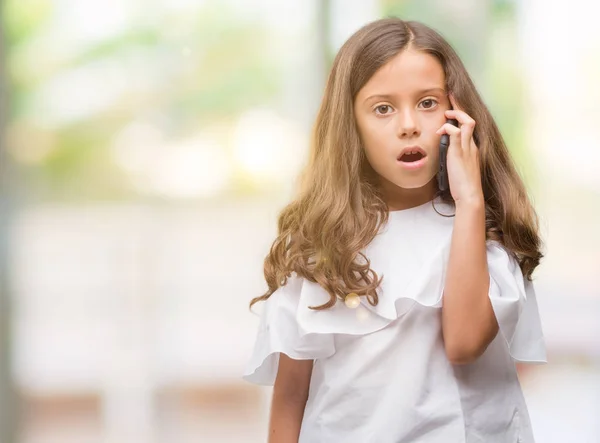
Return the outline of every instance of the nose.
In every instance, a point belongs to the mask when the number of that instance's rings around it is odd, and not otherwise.
[[[420,135],[420,131],[418,123],[416,117],[412,111],[408,110],[399,114],[399,121],[398,125],[397,132],[398,137],[403,138],[411,138]]]

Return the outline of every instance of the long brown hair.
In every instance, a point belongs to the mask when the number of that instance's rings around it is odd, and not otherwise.
[[[278,218],[278,234],[264,262],[264,274],[269,290],[250,302],[250,306],[259,301],[268,299],[295,272],[298,276],[320,285],[331,295],[328,302],[312,309],[327,309],[350,293],[365,296],[372,305],[378,304],[377,288],[382,280],[370,267],[369,259],[361,252],[371,242],[388,216],[388,208],[374,180],[373,171],[367,162],[355,122],[353,103],[358,92],[378,69],[394,56],[409,47],[436,57],[444,68],[447,90],[452,92],[458,104],[477,122],[474,138],[480,150],[481,171],[486,210],[486,238],[499,242],[515,254],[524,275],[529,280],[541,257],[537,218],[498,128],[478,93],[463,64],[451,46],[434,30],[418,22],[389,18],[376,21],[361,28],[342,46],[333,63],[313,132],[309,161],[301,176],[301,185],[298,197],[284,208]],[[447,201],[453,200],[447,191],[441,198]]]

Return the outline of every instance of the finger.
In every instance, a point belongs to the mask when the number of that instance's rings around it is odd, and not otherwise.
[[[450,138],[450,144],[449,148],[453,146],[457,146],[462,152],[461,137],[461,129],[449,123],[445,123],[435,133],[439,135],[448,134]]]
[[[471,152],[475,152],[478,153],[479,151],[479,149],[473,138],[472,137],[470,144],[470,148]]]
[[[453,109],[461,111],[463,110],[462,107],[459,106],[453,94],[449,92],[448,97],[450,102]]]
[[[459,123],[460,128],[462,133],[461,136],[461,145],[464,151],[469,151],[471,146],[470,146],[475,126],[475,121],[467,114],[463,111],[459,110],[449,110],[444,112],[447,118],[452,118],[456,119]]]
[[[458,121],[460,128],[464,125],[468,127],[474,128],[476,123],[474,119],[465,112],[461,110],[453,109],[449,110],[446,110],[445,113],[446,118],[452,118]]]
[[[451,136],[460,136],[461,132],[461,129],[457,127],[450,123],[444,123],[436,132],[437,135],[447,134]]]

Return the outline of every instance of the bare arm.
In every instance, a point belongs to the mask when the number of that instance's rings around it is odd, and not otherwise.
[[[476,144],[473,135],[476,122],[459,105],[450,92],[448,96],[453,109],[445,111],[446,118],[454,118],[459,122],[459,128],[446,122],[436,133],[440,134],[449,134],[450,140],[447,161],[450,190],[456,204],[456,211],[443,299],[442,316],[442,328],[446,352],[450,361],[455,364],[471,363],[482,354],[498,332],[498,325],[488,293],[490,281],[487,260],[484,193],[482,187],[479,149]]]
[[[498,332],[498,326],[488,293],[489,289],[489,276],[487,264],[485,229],[485,208],[483,199],[475,199],[457,203],[456,213],[443,301],[442,318],[442,326],[446,352],[450,361],[454,364],[464,364],[472,362],[482,354]]]
[[[305,407],[308,395],[313,364],[313,360],[295,360],[282,353],[280,357],[278,371],[274,386],[271,408],[268,443],[297,443],[299,436]]]

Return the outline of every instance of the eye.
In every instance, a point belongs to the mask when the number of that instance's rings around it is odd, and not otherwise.
[[[391,113],[393,109],[390,105],[380,105],[375,108],[375,113],[379,115],[386,115]]]
[[[431,99],[426,99],[421,102],[420,105],[425,109],[430,109],[434,108],[437,103],[438,103],[437,100],[433,99],[429,98]]]

